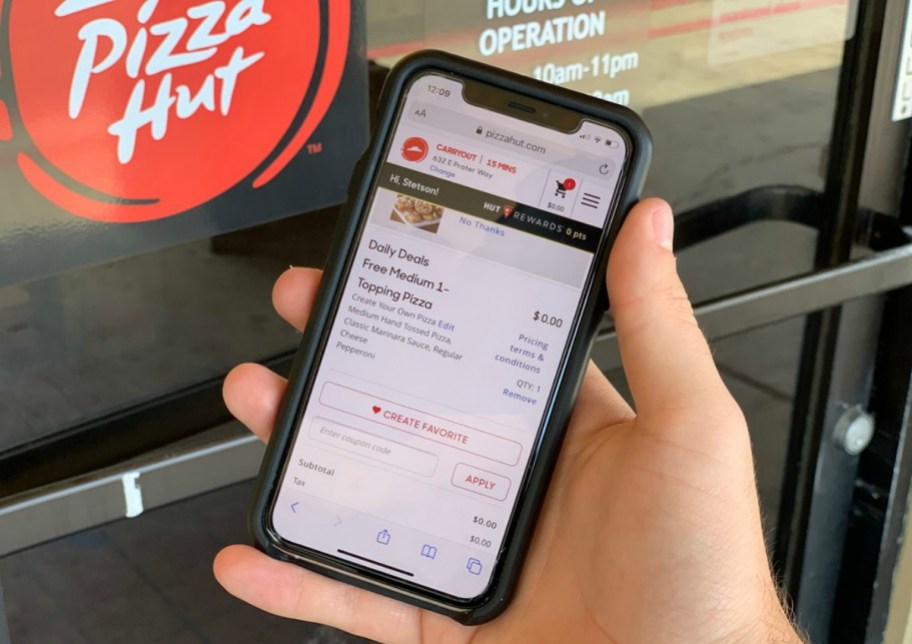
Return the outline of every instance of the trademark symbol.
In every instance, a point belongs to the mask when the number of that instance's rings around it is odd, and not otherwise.
[[[308,143],[306,146],[306,150],[308,155],[318,154],[322,152],[322,142],[316,143]]]

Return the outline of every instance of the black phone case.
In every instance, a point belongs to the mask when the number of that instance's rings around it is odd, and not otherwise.
[[[589,357],[599,323],[609,304],[603,285],[608,253],[626,214],[639,197],[652,151],[652,139],[643,121],[630,109],[436,50],[412,53],[397,64],[385,82],[380,103],[377,132],[370,146],[356,166],[350,186],[348,201],[341,211],[321,283],[291,373],[287,390],[259,472],[249,514],[249,528],[255,545],[274,558],[292,562],[329,577],[446,615],[468,626],[489,621],[505,610],[515,589]],[[271,529],[271,510],[284,462],[310,390],[315,369],[343,283],[368,202],[374,171],[381,165],[385,144],[398,112],[398,104],[411,78],[417,73],[435,70],[481,81],[537,99],[564,106],[617,126],[628,137],[629,155],[613,212],[596,254],[596,265],[587,284],[578,327],[568,340],[569,352],[557,375],[554,399],[544,418],[537,451],[532,454],[492,579],[485,594],[467,602],[436,593],[398,587],[383,575],[367,571],[318,553],[284,543]]]

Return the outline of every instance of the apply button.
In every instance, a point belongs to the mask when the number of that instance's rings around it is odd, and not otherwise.
[[[451,482],[453,486],[501,501],[505,500],[511,483],[510,479],[460,462],[454,470]]]

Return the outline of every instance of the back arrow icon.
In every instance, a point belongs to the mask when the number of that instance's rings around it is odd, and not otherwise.
[[[293,502],[290,507],[293,513],[296,513],[296,507],[298,506],[299,502]]]

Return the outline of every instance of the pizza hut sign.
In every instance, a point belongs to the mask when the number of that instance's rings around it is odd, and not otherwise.
[[[189,7],[185,17],[151,22],[159,0],[147,0],[135,15],[138,28],[132,36],[124,24],[113,18],[90,18],[78,31],[78,38],[82,43],[77,59],[69,93],[69,118],[78,120],[94,77],[108,75],[115,83],[123,81],[110,68],[121,65],[133,84],[122,116],[108,127],[107,132],[117,138],[118,161],[125,166],[133,159],[138,131],[148,126],[155,140],[166,138],[170,118],[191,119],[202,109],[228,117],[239,76],[263,58],[264,50],[247,54],[243,44],[236,44],[249,29],[268,24],[273,18],[265,12],[264,0],[240,0],[227,15],[225,2],[210,2]],[[55,13],[59,17],[80,13],[99,4],[98,0],[68,0],[60,5]],[[193,87],[175,83],[174,76],[184,68],[199,67],[203,76],[202,82]],[[232,51],[228,62],[215,67],[210,61],[218,55],[220,47]],[[149,35],[160,36],[161,40],[150,48]],[[220,34],[215,31],[224,18],[224,27]],[[180,44],[185,41],[185,47],[180,51]]]
[[[34,191],[70,215],[108,223],[148,222],[183,215],[241,186],[253,195],[270,185],[291,162],[314,146],[311,139],[336,98],[351,55],[352,2],[345,0],[9,0],[0,0],[7,42],[0,58],[0,189],[7,173],[15,170]],[[303,210],[305,204],[287,203],[288,211]],[[355,141],[352,161],[363,142]]]

